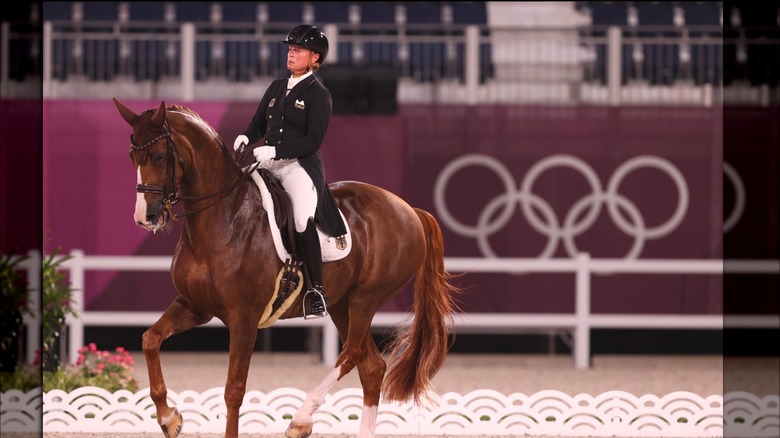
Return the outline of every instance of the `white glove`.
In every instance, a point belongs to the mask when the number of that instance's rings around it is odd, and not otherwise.
[[[263,165],[267,166],[270,162],[270,161],[276,157],[276,148],[272,146],[262,146],[254,149],[253,153],[257,162]]]
[[[237,136],[234,142],[234,150],[237,151],[242,151],[244,148],[249,142],[249,140],[247,136],[242,134],[242,135]]]

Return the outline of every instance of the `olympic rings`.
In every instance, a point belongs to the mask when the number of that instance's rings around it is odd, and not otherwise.
[[[461,236],[475,238],[484,257],[499,258],[490,245],[489,237],[505,227],[515,212],[515,204],[519,203],[524,217],[535,231],[548,237],[547,244],[538,257],[549,258],[553,256],[560,240],[570,258],[580,252],[574,239],[590,228],[598,218],[603,204],[611,219],[622,232],[634,238],[634,243],[623,259],[636,259],[640,255],[646,240],[664,237],[676,229],[684,218],[689,206],[689,195],[688,186],[682,173],[669,161],[661,157],[646,155],[634,157],[621,164],[614,172],[604,190],[596,173],[585,161],[570,155],[551,155],[538,162],[527,173],[517,191],[513,175],[503,164],[494,158],[479,154],[470,154],[459,157],[448,164],[438,176],[434,188],[434,203],[438,216],[445,225]],[[457,220],[448,209],[445,198],[446,187],[453,175],[463,168],[474,165],[486,167],[496,173],[506,190],[494,198],[484,206],[475,225],[466,225]],[[625,177],[631,172],[642,167],[658,168],[672,179],[678,194],[675,210],[669,219],[660,225],[648,228],[642,214],[632,201],[619,193],[619,188]],[[534,184],[541,174],[555,167],[570,167],[583,175],[592,192],[574,203],[567,212],[561,225],[552,206],[533,191]],[[621,209],[627,214],[628,220],[619,213]],[[490,221],[499,208],[499,213]]]
[[[741,217],[744,211],[746,202],[746,192],[744,184],[737,171],[728,163],[724,161],[723,166],[724,173],[728,180],[730,180],[735,190],[735,204],[733,209],[727,218],[725,218],[723,225],[723,233],[726,234],[734,227]]]

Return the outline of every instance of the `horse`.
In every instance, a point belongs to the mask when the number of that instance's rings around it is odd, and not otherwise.
[[[214,129],[195,112],[181,105],[160,105],[138,114],[114,97],[117,110],[132,129],[129,154],[138,179],[134,219],[141,228],[154,232],[168,228],[181,215],[183,227],[172,261],[171,276],[178,295],[141,339],[148,370],[151,398],[155,404],[157,420],[166,438],[177,438],[184,420],[175,406],[169,406],[160,360],[160,348],[165,339],[218,317],[229,330],[229,361],[224,397],[227,411],[225,437],[234,438],[239,434],[239,410],[245,394],[248,371],[261,316],[271,300],[278,274],[284,268],[271,239],[272,231],[257,187]],[[315,388],[309,391],[303,404],[293,416],[285,433],[288,438],[305,438],[312,433],[313,415],[335,383],[356,367],[364,395],[358,438],[374,437],[379,400],[421,403],[435,393],[431,380],[443,365],[454,335],[452,320],[457,308],[454,297],[458,290],[443,263],[443,236],[436,218],[427,211],[412,207],[395,194],[371,184],[354,181],[339,181],[328,185],[352,235],[352,247],[347,257],[323,264],[323,277],[330,317],[343,344],[334,367]],[[408,284],[413,282],[412,322],[395,328],[394,337],[386,349],[387,363],[370,334],[370,324],[378,309]],[[303,317],[300,295],[279,319]],[[184,212],[176,215],[170,207],[181,200]]]

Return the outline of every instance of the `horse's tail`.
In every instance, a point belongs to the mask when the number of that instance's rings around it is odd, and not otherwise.
[[[444,269],[444,249],[442,232],[435,218],[428,212],[415,207],[415,211],[422,222],[427,242],[427,252],[424,263],[418,270],[414,287],[414,320],[411,326],[391,343],[389,347],[391,363],[383,384],[384,399],[390,401],[405,401],[412,397],[417,404],[432,393],[431,380],[443,363],[450,345],[449,333],[454,334],[452,316],[457,307],[452,296],[459,290],[448,281],[453,277]]]

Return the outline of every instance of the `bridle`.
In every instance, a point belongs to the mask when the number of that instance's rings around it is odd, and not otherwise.
[[[179,157],[176,149],[173,144],[169,123],[166,115],[163,122],[163,133],[141,145],[135,144],[132,133],[130,137],[130,143],[131,149],[139,151],[147,148],[165,137],[166,143],[166,177],[163,185],[137,184],[135,192],[158,194],[163,196],[163,207],[174,221],[178,220],[180,216],[172,211],[172,207],[181,200],[202,200],[217,196],[220,197],[212,203],[196,210],[182,212],[181,216],[191,216],[209,208],[217,203],[238,186],[240,182],[248,177],[254,171],[256,166],[250,166],[232,183],[224,189],[213,193],[201,196],[180,196],[178,187],[175,180],[176,172],[175,164]]]
[[[175,151],[173,144],[168,121],[166,116],[163,122],[164,133],[148,141],[142,145],[138,145],[134,142],[132,132],[130,136],[130,145],[133,150],[141,151],[147,148],[163,138],[166,139],[166,177],[164,185],[137,184],[136,189],[137,193],[146,193],[161,194],[163,197],[163,206],[173,220],[178,220],[178,215],[174,214],[172,210],[172,206],[179,202],[178,188],[175,182],[175,162],[174,157]]]

